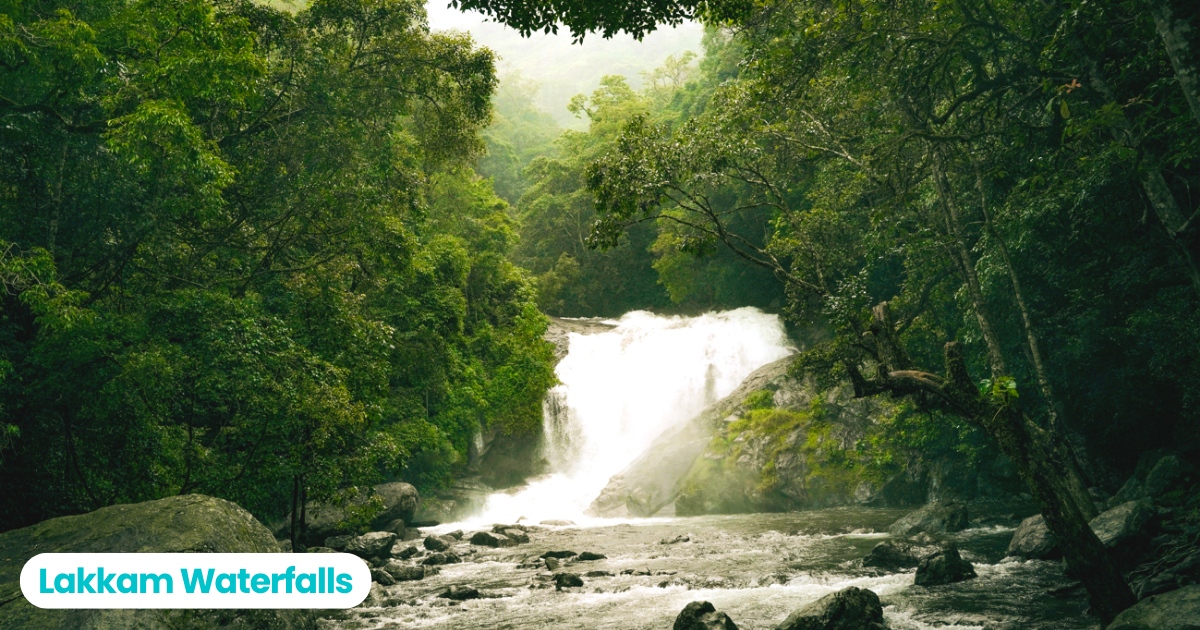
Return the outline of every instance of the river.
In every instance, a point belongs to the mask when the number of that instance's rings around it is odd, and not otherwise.
[[[573,526],[534,526],[529,543],[505,550],[456,544],[464,563],[444,566],[440,574],[388,587],[386,605],[339,613],[338,628],[558,628],[667,629],[687,602],[707,599],[744,629],[773,628],[793,611],[829,593],[852,585],[876,591],[885,606],[885,620],[893,630],[940,628],[983,630],[1047,629],[1080,630],[1099,627],[1086,613],[1081,589],[1052,594],[1068,584],[1057,562],[1005,560],[1004,553],[1018,519],[1034,512],[1031,504],[972,503],[971,519],[982,525],[951,535],[980,577],[959,583],[933,587],[914,586],[914,571],[892,572],[862,566],[861,559],[887,536],[887,526],[911,510],[852,507],[787,513],[681,517],[661,513],[652,519],[593,519],[584,512],[609,478],[630,462],[663,430],[686,420],[733,389],[756,368],[794,352],[777,317],[750,308],[692,318],[666,318],[638,312],[624,316],[609,333],[571,336],[569,352],[557,368],[562,384],[549,395],[546,407],[546,454],[553,472],[517,490],[493,495],[480,517],[423,530],[432,534],[489,529],[494,522],[534,524],[546,519],[571,519]],[[561,569],[583,575],[584,587],[556,590],[545,567],[521,566],[529,559],[557,549],[606,555],[598,561],[566,561]],[[452,585],[477,587],[484,597],[459,603],[436,597]]]

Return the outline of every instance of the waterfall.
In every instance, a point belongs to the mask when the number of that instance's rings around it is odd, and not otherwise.
[[[778,316],[767,314],[751,307],[693,317],[664,317],[641,311],[625,314],[611,331],[588,335],[570,334],[568,354],[558,365],[557,374],[561,384],[550,391],[544,403],[545,454],[552,472],[513,493],[498,493],[489,497],[481,519],[490,522],[514,522],[517,518],[589,520],[582,513],[615,473],[620,472],[662,432],[699,414],[704,408],[732,392],[754,370],[793,352]]]

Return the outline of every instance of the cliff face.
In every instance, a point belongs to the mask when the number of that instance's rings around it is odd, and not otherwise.
[[[1003,459],[984,454],[983,465],[968,466],[965,461],[950,458],[932,459],[911,453],[885,465],[861,455],[858,446],[896,412],[896,403],[883,399],[855,399],[848,385],[820,393],[811,383],[789,377],[786,370],[793,359],[786,358],[756,370],[739,388],[686,424],[663,433],[634,463],[612,478],[590,509],[597,516],[650,516],[673,502],[677,515],[788,511],[854,504],[889,506],[917,505],[930,500],[967,500],[1008,495],[1023,490],[1011,466]]]

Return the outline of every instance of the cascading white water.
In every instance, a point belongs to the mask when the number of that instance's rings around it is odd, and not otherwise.
[[[662,432],[699,414],[707,406],[732,392],[752,371],[793,352],[779,318],[750,307],[693,317],[664,317],[641,311],[625,314],[612,331],[589,335],[570,334],[568,355],[558,364],[557,373],[562,384],[549,393],[544,408],[546,455],[553,471],[515,494],[491,495],[480,519],[490,522],[515,522],[518,518],[587,520],[582,513],[615,473],[620,472]]]

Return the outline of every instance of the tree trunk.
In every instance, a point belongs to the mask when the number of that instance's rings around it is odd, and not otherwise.
[[[1200,124],[1200,53],[1197,49],[1198,35],[1196,28],[1189,24],[1190,19],[1179,14],[1172,6],[1171,0],[1149,0],[1150,12],[1153,18],[1157,32],[1162,40],[1179,84],[1185,95],[1195,120]],[[1191,5],[1194,13],[1196,5]]]

